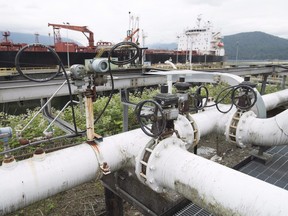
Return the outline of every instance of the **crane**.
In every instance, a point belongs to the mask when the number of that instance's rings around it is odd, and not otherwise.
[[[129,31],[128,34],[128,35],[124,40],[124,41],[128,41],[132,40],[134,35],[138,32],[139,32],[139,28],[137,28],[137,29],[132,32],[133,31]],[[137,40],[138,42],[138,37]]]
[[[95,48],[94,43],[94,33],[87,28],[87,26],[77,26],[73,25],[59,24],[54,24],[48,23],[48,27],[51,26],[52,26],[54,30],[57,29],[58,29],[62,28],[71,30],[78,31],[82,32],[86,38],[87,38],[89,43],[89,47],[93,48],[94,46]],[[59,41],[59,38],[61,42],[60,36],[61,35],[57,35]],[[89,33],[89,36],[88,36],[84,33]]]
[[[139,30],[139,17],[134,17],[134,15],[131,15],[131,12],[129,12],[129,30],[127,32],[127,37],[124,38],[124,41],[133,41],[135,39],[133,38],[136,33],[139,32],[140,28]],[[135,42],[138,43],[138,39],[139,35],[137,35],[136,40]]]

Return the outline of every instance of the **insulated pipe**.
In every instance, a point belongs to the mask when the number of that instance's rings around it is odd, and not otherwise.
[[[17,162],[5,163],[0,167],[0,215],[4,215],[29,205],[33,203],[92,180],[99,179],[102,173],[99,167],[105,162],[109,167],[111,172],[127,166],[135,166],[135,158],[143,149],[146,143],[150,141],[151,137],[145,136],[141,129],[135,130],[105,138],[103,142],[96,146],[91,146],[87,144],[81,144],[77,146],[57,151],[47,154],[36,154],[31,158]]]
[[[267,111],[269,111],[276,108],[277,107],[284,105],[288,103],[288,89],[284,89],[286,90],[278,91],[274,93],[267,94],[262,96],[265,106]]]
[[[232,215],[263,216],[269,215],[288,216],[288,207],[287,203],[288,197],[288,192],[285,190],[260,180],[219,164],[193,154],[189,152],[184,148],[181,140],[176,138],[170,137],[160,142],[151,154],[148,161],[147,178],[146,183],[154,190],[160,192],[164,192],[171,189],[177,192],[215,215],[228,216]]]
[[[0,167],[0,215],[4,215],[29,205],[35,202],[46,198],[94,179],[100,179],[100,171],[97,159],[91,147],[87,145],[81,145],[55,152],[45,155],[45,153],[35,155],[29,159],[17,162],[5,163]]]
[[[24,207],[37,201],[41,200],[89,181],[100,178],[102,173],[99,167],[103,168],[104,163],[111,173],[125,167],[135,167],[135,163],[137,155],[144,151],[145,145],[154,139],[145,135],[141,129],[137,129],[105,138],[97,145],[92,145],[84,144],[50,153],[46,155],[44,153],[39,155],[35,154],[32,158],[17,162],[5,163],[0,167],[0,216]],[[187,119],[180,115],[174,127],[178,132],[180,137],[185,140],[186,149],[192,144],[193,138],[192,128]],[[103,170],[105,171],[107,175],[107,170]]]
[[[236,136],[236,140],[237,144],[242,144],[246,145],[247,144],[261,146],[269,146],[284,145],[288,145],[288,110],[286,110],[273,117],[266,119],[262,119],[256,118],[256,115],[251,111],[244,113],[241,117],[237,127]]]
[[[236,110],[235,106],[227,113],[223,113],[219,112],[216,108],[210,108],[205,110],[205,111],[194,114],[189,114],[188,116],[189,120],[195,122],[195,126],[196,126],[199,132],[199,136],[202,137],[211,133],[216,132],[220,134],[224,134],[227,130],[230,125],[231,120]],[[288,103],[288,89],[280,91],[274,93],[268,94],[262,96],[265,105],[265,109],[268,111],[275,108]],[[255,125],[261,125],[262,120],[268,124],[273,120],[262,119],[254,117]],[[249,123],[245,123],[240,127],[247,129],[254,126]],[[231,105],[222,105],[218,107],[222,110],[228,110]],[[264,130],[260,131],[256,131],[260,129],[256,127],[252,129],[250,129],[256,133],[262,134]],[[241,135],[238,137],[245,137],[249,139],[250,135],[246,134],[245,135]],[[288,114],[280,114],[284,119],[288,117]],[[285,142],[285,139],[280,141],[277,145],[281,145],[280,143]],[[267,125],[270,129],[273,127]],[[242,142],[240,138],[239,142],[243,143]],[[245,143],[249,145],[249,142]],[[274,127],[275,129],[279,127]],[[240,131],[243,129],[239,129]]]
[[[195,126],[197,127],[199,134],[200,137],[216,132],[222,134],[224,134],[225,130],[225,126],[228,122],[232,115],[236,112],[236,108],[234,106],[229,112],[224,114],[220,112],[215,108],[211,108],[204,111],[205,112],[201,112],[194,114],[189,114],[188,117],[189,120],[195,122]],[[229,109],[230,105],[226,106],[227,105],[223,105],[219,107],[224,110],[225,110]]]
[[[269,118],[258,118],[254,112],[250,111],[243,113],[238,122],[236,126],[236,131],[235,136],[236,142],[239,147],[243,147],[247,145],[267,146],[288,145],[288,110],[286,110],[273,117]],[[199,138],[212,133],[215,132],[219,134],[225,134],[229,142],[229,129],[232,124],[232,119],[235,113],[236,109],[232,110],[228,113],[223,114],[215,109],[211,109],[204,112],[202,112],[191,115],[188,116],[189,120],[194,122],[195,127],[197,127],[199,135]]]
[[[288,200],[288,192],[283,190],[247,176],[187,152],[186,147],[186,143],[175,137],[170,137],[157,144],[150,157],[148,162],[147,177],[147,183],[151,184],[156,191],[161,192],[166,188],[174,189],[189,199],[195,201],[202,206],[208,206],[212,212],[221,214],[227,212],[227,215],[231,214],[262,215],[273,212],[279,215],[287,215],[288,213],[286,201]],[[105,138],[97,147],[84,144],[58,151],[45,155],[35,155],[32,159],[28,159],[23,161],[5,164],[0,167],[0,189],[1,193],[0,200],[0,215],[8,213],[50,196],[94,179],[99,179],[101,175],[100,169],[97,167],[105,162],[110,167],[110,171],[115,171],[128,166],[134,166],[138,164],[139,157],[145,149],[146,145],[151,141],[150,137],[144,135],[140,129],[138,129],[113,136]],[[271,202],[271,205],[262,205]],[[275,212],[275,209],[281,213]]]

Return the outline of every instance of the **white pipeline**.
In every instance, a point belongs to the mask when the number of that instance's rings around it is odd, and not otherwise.
[[[273,93],[267,94],[262,96],[265,106],[267,111],[269,111],[278,107],[286,104],[287,106],[288,100],[288,89],[287,89]]]
[[[18,162],[14,162],[5,164],[0,167],[0,216],[21,208],[40,200],[47,198],[51,196],[89,181],[100,177],[100,173],[97,159],[93,151],[90,146],[86,144],[58,151],[45,155],[46,154],[37,155],[32,158]]]
[[[156,160],[149,160],[147,175],[147,182],[155,191],[160,191],[161,187],[174,189],[189,199],[207,208],[216,214],[225,215],[239,214],[246,215],[288,215],[288,192],[261,181],[232,170],[187,152],[186,148],[194,139],[191,127],[184,119],[182,124],[176,124],[179,135],[186,142],[178,144],[180,140],[174,137],[165,139],[166,145],[158,145],[153,151],[150,158]],[[152,139],[143,133],[141,129],[131,131],[105,138],[97,147],[84,144],[58,151],[45,155],[38,155],[32,158],[18,162],[6,164],[0,167],[0,215],[6,214],[35,202],[89,181],[100,178],[102,172],[100,168],[105,163],[111,172],[127,166],[134,166],[141,156],[147,144]],[[259,119],[249,112],[241,117],[237,130],[238,141],[244,143],[262,145],[279,145],[288,144],[288,123],[287,118],[288,110],[272,118],[266,119]],[[233,113],[223,114],[216,111],[210,110],[192,116],[201,136],[216,131],[223,132]],[[181,129],[182,127],[189,128],[189,130]],[[287,97],[283,99],[287,101]]]
[[[135,166],[135,157],[142,151],[145,144],[152,139],[144,134],[141,129],[131,131],[106,138],[97,147],[86,144],[84,144],[47,154],[36,155],[29,159],[17,162],[9,163],[5,164],[0,167],[0,216],[24,207],[28,205],[79,185],[101,177],[102,173],[99,167],[106,163],[110,171],[114,171],[127,166]]]
[[[272,118],[257,118],[256,114],[252,115],[249,111],[249,118],[250,119],[246,120],[248,114],[241,116],[239,123],[237,124],[236,139],[237,145],[241,146],[253,144],[261,146],[268,146],[283,145],[288,144],[287,139],[288,129],[288,125],[285,121],[285,119],[288,119],[288,112],[286,111]],[[234,106],[233,109],[227,113],[223,113],[219,112],[216,108],[211,108],[207,109],[203,112],[196,113],[188,116],[189,119],[194,122],[195,127],[199,130],[199,138],[214,132],[222,134],[226,133],[226,137],[230,137],[228,135],[229,127],[231,126],[232,118],[236,111]],[[278,92],[269,94],[262,96],[265,105],[265,109],[268,111],[275,108],[288,103],[288,90],[283,90]],[[230,105],[221,105],[220,109],[225,111],[225,110],[229,109]]]
[[[273,117],[265,119],[261,119],[257,118],[253,112],[247,112],[242,115],[238,124],[236,135],[236,139],[237,143],[247,145],[247,144],[261,146],[269,146],[284,145],[288,145],[288,110],[287,110]]]
[[[46,198],[89,181],[100,178],[102,171],[99,167],[106,169],[105,172],[112,172],[120,169],[124,167],[135,167],[136,157],[142,152],[146,145],[152,138],[145,135],[141,129],[131,131],[104,138],[104,140],[97,145],[92,145],[84,144],[47,154],[36,155],[29,159],[18,162],[8,163],[0,166],[0,215],[8,213],[24,207],[35,202]],[[187,148],[192,144],[193,140],[192,128],[187,119],[179,115],[175,128],[186,143]],[[107,164],[105,168],[102,164]]]
[[[288,216],[288,207],[287,203],[288,197],[288,192],[285,190],[237,171],[190,153],[181,147],[181,141],[174,138],[168,138],[160,143],[154,150],[149,159],[148,166],[154,169],[147,169],[147,184],[156,191],[162,192],[171,189],[176,191],[191,201],[208,210],[215,215],[228,216],[234,215],[259,216],[273,215],[284,216]]]
[[[148,161],[147,182],[152,189],[161,192],[170,187],[194,202],[211,210],[214,214],[227,215],[267,215],[273,212],[277,215],[288,215],[288,192],[271,185],[192,154],[186,151],[188,137],[185,138],[186,129],[180,130],[179,136],[184,138],[185,142],[176,137],[171,137],[162,141],[154,148]],[[94,179],[99,179],[101,175],[100,168],[105,161],[112,172],[128,166],[136,166],[151,139],[145,135],[139,129],[105,138],[97,147],[84,144],[44,155],[38,155],[32,158],[0,167],[0,216],[50,196]],[[184,120],[182,126],[178,123],[177,127],[187,127]],[[265,205],[262,203],[270,203]]]
[[[273,117],[264,119],[258,118],[254,112],[250,111],[243,114],[240,118],[239,122],[236,127],[235,139],[238,146],[242,147],[248,145],[269,146],[284,145],[288,145],[288,110],[287,110]],[[190,120],[194,121],[197,128],[199,132],[200,137],[210,134],[214,132],[222,135],[226,134],[227,139],[228,138],[229,128],[231,126],[232,118],[235,112],[235,110],[229,112],[225,114],[221,113],[215,109],[211,109],[211,110],[189,116]]]
[[[225,130],[225,127],[227,124],[232,115],[236,112],[236,108],[234,106],[229,113],[223,113],[219,112],[216,108],[211,108],[203,112],[201,112],[194,114],[189,114],[188,117],[191,121],[195,122],[195,125],[199,131],[200,137],[216,132],[220,134],[224,134]],[[228,110],[230,106],[223,105],[219,107],[223,110]]]

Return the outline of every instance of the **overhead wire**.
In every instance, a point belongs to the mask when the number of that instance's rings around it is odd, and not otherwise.
[[[107,108],[113,96],[114,92],[114,80],[111,68],[111,64],[121,66],[134,62],[139,56],[140,52],[140,48],[135,43],[127,41],[123,41],[114,45],[110,50],[108,54],[108,72],[110,76],[111,82],[111,91],[109,95],[108,100],[105,105],[104,107],[98,116],[94,121],[94,124],[96,124],[103,114]],[[128,49],[132,47],[136,51],[133,56],[124,60],[116,60],[112,59],[114,52],[116,52],[120,48],[123,46]]]
[[[27,79],[34,82],[47,82],[57,77],[61,71],[62,69],[67,82],[70,104],[71,102],[72,116],[74,129],[76,136],[78,133],[74,107],[73,102],[73,96],[71,86],[68,75],[66,71],[65,67],[56,51],[50,47],[42,44],[28,44],[20,49],[17,53],[15,59],[15,66],[19,74],[26,78]],[[58,69],[56,73],[52,74],[52,76],[45,78],[36,79],[29,76],[24,73],[23,72],[20,65],[20,58],[24,51],[32,47],[36,47],[37,46],[43,47],[45,48],[51,52],[53,56],[56,60],[57,61]]]
[[[229,86],[221,90],[217,95],[216,100],[215,98],[215,103],[210,105],[206,105],[205,107],[211,107],[216,106],[216,108],[219,112],[224,113],[228,113],[232,108],[234,104],[237,108],[243,109],[247,109],[247,110],[253,107],[255,104],[257,100],[257,95],[255,91],[252,87],[240,83],[239,85]],[[242,107],[236,104],[236,91],[240,89],[241,88],[246,88],[246,91],[251,91],[254,97],[254,101],[249,105],[246,107]],[[231,101],[231,105],[230,105],[229,109],[224,111],[220,109],[219,104],[223,102],[229,95],[231,95],[230,97]],[[226,92],[227,90],[227,93],[222,96],[222,94]]]

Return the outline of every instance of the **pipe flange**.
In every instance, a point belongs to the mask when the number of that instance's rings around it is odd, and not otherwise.
[[[229,123],[226,129],[225,136],[226,134],[226,140],[232,143],[235,143],[238,147],[243,148],[247,147],[246,146],[243,142],[243,131],[246,129],[241,125],[246,123],[247,119],[251,117],[251,116],[256,117],[257,115],[252,111],[242,112],[244,111],[237,110],[231,117],[229,121]]]
[[[245,139],[244,135],[248,133],[244,131],[248,130],[247,129],[247,125],[250,125],[246,123],[248,122],[247,121],[252,118],[256,118],[258,116],[252,111],[247,111],[242,114],[238,123],[237,129],[236,130],[236,134],[235,139],[236,137],[236,142],[237,146],[242,147],[240,148],[246,147],[245,143],[243,141],[244,137]]]
[[[9,158],[5,158],[2,163],[2,165],[0,168],[0,170],[2,166],[2,168],[7,169],[13,169],[18,164],[15,159],[14,156],[10,156]]]
[[[146,175],[147,167],[147,163],[150,157],[153,150],[157,144],[158,141],[154,139],[151,139],[145,146],[143,149],[144,149],[136,158],[135,172],[139,180],[144,184],[145,184],[147,179]]]
[[[199,143],[200,139],[200,132],[198,128],[197,124],[193,118],[193,117],[190,113],[188,116],[189,120],[188,120],[192,128],[193,134],[193,138],[192,147],[198,146],[196,145]]]
[[[158,172],[161,172],[161,170],[157,170],[156,167],[157,159],[158,161],[161,157],[163,152],[170,148],[177,146],[185,150],[186,150],[186,143],[184,142],[180,139],[172,136],[163,140],[156,145],[150,155],[148,160],[146,164],[146,176],[145,174],[146,179],[145,184],[147,185],[153,190],[159,193],[166,191],[164,187],[155,180],[155,174],[156,176]]]
[[[184,141],[186,144],[186,149],[190,148],[191,145],[194,145],[197,140],[199,140],[197,136],[198,134],[198,130],[193,128],[197,127],[191,123],[185,116],[179,114],[177,118],[177,121],[174,121],[174,127],[178,134],[180,139]]]
[[[226,140],[232,143],[236,143],[239,147],[246,147],[242,145],[238,145],[237,140],[237,132],[238,124],[240,120],[240,119],[244,112],[238,109],[231,117],[229,120],[229,124],[226,128],[225,136],[226,134]]]
[[[194,136],[195,131],[194,131],[190,121],[184,116],[182,115],[178,115],[177,119],[174,123],[175,134],[171,137],[173,137],[178,140],[178,139],[182,139],[182,144],[185,149],[188,149],[194,142],[195,141]],[[135,171],[138,178],[141,182],[145,184],[147,180],[147,176],[146,176],[148,168],[147,167],[149,161],[153,151],[155,147],[159,144],[159,140],[157,139],[151,139],[146,145],[141,153],[137,156],[136,161],[136,166]],[[164,140],[160,142],[161,143],[167,139],[164,139]]]

